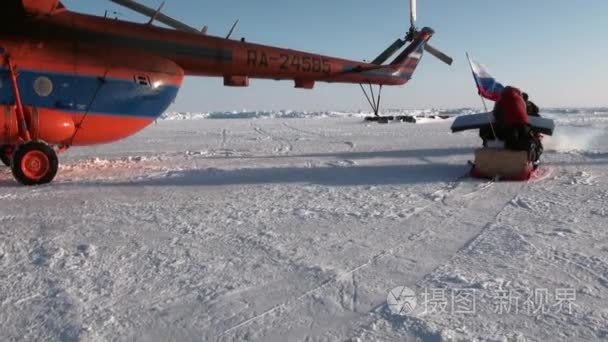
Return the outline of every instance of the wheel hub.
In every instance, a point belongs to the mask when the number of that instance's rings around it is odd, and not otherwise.
[[[32,179],[40,179],[44,177],[49,170],[50,164],[48,157],[44,153],[40,151],[29,151],[24,157],[22,161],[22,169],[24,174],[28,177]]]

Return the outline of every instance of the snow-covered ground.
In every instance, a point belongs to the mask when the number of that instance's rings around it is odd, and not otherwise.
[[[466,178],[467,162],[480,142],[475,133],[450,134],[450,120],[424,124],[364,124],[359,115],[291,114],[294,118],[252,119],[163,120],[131,139],[111,145],[73,150],[62,156],[62,168],[55,184],[34,188],[17,187],[7,169],[0,170],[0,340],[119,341],[466,341],[587,341],[608,339],[608,109],[591,110],[555,110],[545,114],[558,120],[557,138],[548,139],[542,178],[530,183],[492,183]],[[390,291],[405,286],[417,294],[411,314],[400,305],[412,299],[398,296],[397,307]]]

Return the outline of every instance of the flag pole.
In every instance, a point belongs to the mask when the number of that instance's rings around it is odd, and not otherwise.
[[[477,78],[475,75],[475,71],[474,70],[472,61],[467,51],[466,55],[469,62],[469,65],[473,74],[476,85],[478,89],[479,90],[480,86],[478,83]],[[478,90],[478,95],[479,95],[483,105],[486,112],[486,113],[489,112],[485,99],[483,97],[480,92]],[[495,139],[498,139],[492,121],[488,115],[489,121],[489,122],[493,135]]]
[[[488,112],[488,109],[485,99],[480,95],[481,100],[483,105],[486,112]]]

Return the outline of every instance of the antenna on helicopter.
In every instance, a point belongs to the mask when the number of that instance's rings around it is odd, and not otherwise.
[[[153,23],[161,12],[161,11],[165,4],[165,2],[162,2],[158,9],[156,11],[152,17],[151,15],[150,22],[149,20],[148,25],[152,25]]]
[[[240,19],[237,19],[232,26],[228,34],[227,33],[226,39],[229,39],[232,35],[239,22]]]

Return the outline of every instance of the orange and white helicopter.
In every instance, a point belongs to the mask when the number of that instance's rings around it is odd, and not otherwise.
[[[58,170],[58,154],[71,147],[113,142],[135,134],[158,118],[174,100],[185,76],[222,77],[226,86],[245,87],[251,78],[282,80],[294,80],[296,88],[312,89],[316,82],[327,82],[360,84],[376,115],[379,111],[382,85],[403,85],[409,81],[425,50],[448,64],[453,60],[427,43],[434,32],[431,28],[416,29],[416,0],[411,0],[411,26],[405,37],[396,41],[370,63],[349,60],[251,43],[226,37],[214,37],[167,16],[158,9],[153,9],[131,0],[109,0],[150,17],[148,23],[137,23],[71,12],[58,0],[4,0],[0,14],[0,158],[11,169],[15,179],[26,186],[52,182]],[[404,50],[390,63],[385,62],[405,46]],[[153,26],[154,21],[166,24],[169,28]],[[378,85],[381,89],[374,94],[373,85]]]

